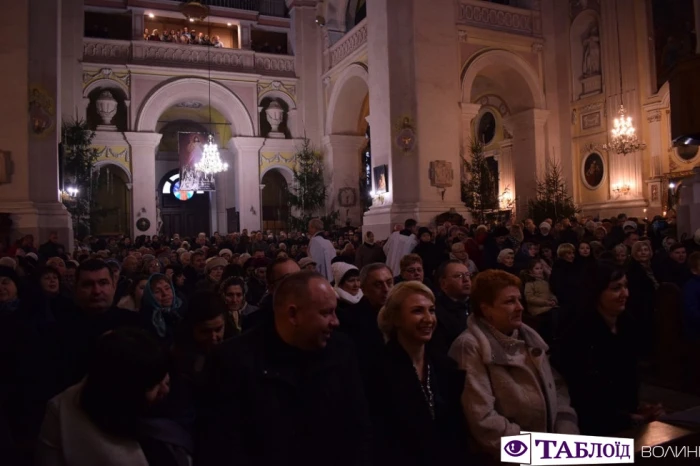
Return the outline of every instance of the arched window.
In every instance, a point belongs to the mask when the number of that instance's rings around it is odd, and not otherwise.
[[[372,168],[371,151],[371,147],[370,130],[368,125],[365,136],[367,139],[367,145],[362,155],[362,160],[363,174],[365,178],[365,182],[367,187],[372,187]]]
[[[180,175],[178,171],[169,177],[163,184],[161,191],[164,194],[171,194],[177,199],[181,201],[187,201],[191,199],[196,194],[203,194],[205,191],[180,191]]]

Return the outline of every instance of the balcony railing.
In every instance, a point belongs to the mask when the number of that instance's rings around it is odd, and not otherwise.
[[[516,34],[538,37],[542,35],[541,15],[539,10],[519,8],[478,0],[459,0],[457,24],[495,30]]]
[[[144,41],[126,41],[90,38],[84,38],[83,61],[89,63],[120,64],[133,64],[164,67],[207,69],[222,71],[250,73],[276,76],[295,77],[294,56],[259,53],[248,50],[218,48],[193,45],[185,45]]]
[[[287,12],[285,2],[284,0],[200,0],[200,3],[213,7],[228,8],[259,12],[262,15],[281,17],[285,17]],[[184,3],[188,0],[179,0]]]
[[[328,51],[328,69],[332,68],[367,43],[367,20],[365,19],[359,23],[351,30],[346,34],[337,42],[330,47]]]

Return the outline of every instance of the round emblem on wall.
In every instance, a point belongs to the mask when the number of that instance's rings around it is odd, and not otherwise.
[[[143,232],[147,231],[150,227],[151,223],[148,219],[144,218],[141,218],[136,222],[136,226],[139,231]]]

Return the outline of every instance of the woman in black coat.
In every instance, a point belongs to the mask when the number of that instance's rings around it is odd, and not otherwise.
[[[652,421],[663,413],[659,405],[640,404],[638,396],[639,384],[637,370],[639,329],[634,318],[626,309],[630,293],[624,269],[604,261],[587,277],[586,289],[590,291],[590,298],[586,304],[586,309],[562,341],[560,349],[553,354],[553,363],[566,380],[572,404],[579,416],[579,426],[582,435],[610,436],[630,428],[637,424]]]
[[[378,355],[377,370],[371,378],[368,388],[368,396],[373,423],[375,464],[400,464],[404,466],[425,466],[453,464],[465,464],[467,439],[459,399],[463,380],[451,360],[431,353],[427,347],[436,324],[434,294],[421,282],[409,281],[395,285],[378,317],[379,325],[387,341],[382,353]]]

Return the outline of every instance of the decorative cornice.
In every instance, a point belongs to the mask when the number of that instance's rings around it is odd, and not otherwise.
[[[131,80],[131,75],[130,71],[124,71],[116,72],[110,68],[102,68],[96,71],[84,70],[82,79],[83,81],[83,90],[87,89],[92,84],[101,80],[110,80],[116,83],[126,91],[128,96]]]
[[[536,11],[489,3],[477,0],[461,0],[459,5],[457,23],[461,24],[502,31],[517,34],[531,36],[542,36],[540,12]]]
[[[585,113],[600,110],[603,108],[603,102],[598,102],[580,107],[580,111],[582,114]]]
[[[329,52],[329,67],[332,68],[367,43],[367,20],[365,19],[356,26],[337,42],[330,47]]]

